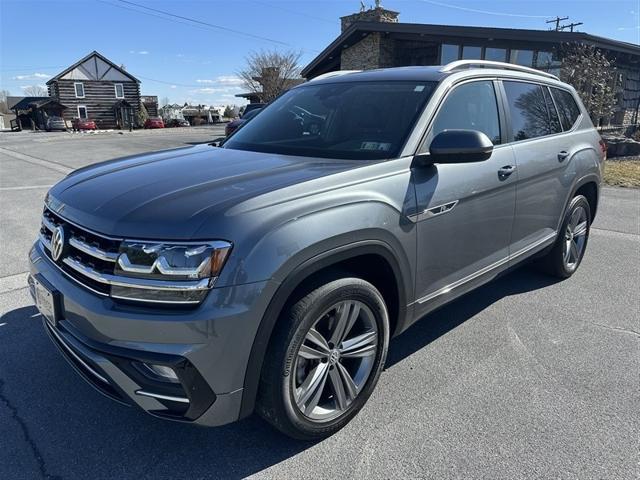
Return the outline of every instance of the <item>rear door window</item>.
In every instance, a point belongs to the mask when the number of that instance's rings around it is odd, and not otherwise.
[[[572,94],[565,90],[551,87],[551,91],[556,105],[557,105],[562,125],[564,131],[570,130],[574,125],[580,115],[580,110]]]
[[[512,139],[517,141],[536,138],[559,132],[559,127],[556,117],[554,112],[549,109],[549,99],[545,97],[545,88],[538,84],[513,81],[503,81],[510,114]]]
[[[547,87],[543,87],[543,91],[549,114],[550,120],[550,133],[562,133],[562,128],[559,116],[555,105],[551,97],[550,91]]]
[[[464,129],[484,132],[494,145],[501,144],[500,124],[495,90],[492,81],[478,81],[464,84],[457,87],[447,96],[434,121],[431,136],[432,137],[445,130]]]

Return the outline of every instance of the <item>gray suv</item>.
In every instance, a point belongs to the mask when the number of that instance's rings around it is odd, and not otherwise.
[[[384,367],[390,339],[427,314],[529,258],[561,279],[573,275],[582,260],[597,207],[605,147],[574,90],[552,75],[514,65],[461,60],[442,67],[412,67],[329,75],[293,88],[265,107],[259,116],[218,145],[204,145],[108,161],[75,171],[48,191],[38,240],[30,251],[30,288],[48,334],[77,372],[103,394],[162,418],[213,426],[232,422],[257,411],[282,432],[299,439],[318,439],[334,433],[354,417],[370,396]]]

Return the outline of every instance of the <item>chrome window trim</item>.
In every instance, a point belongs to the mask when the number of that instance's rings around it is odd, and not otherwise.
[[[510,255],[473,273],[422,297],[414,301],[409,305],[419,304],[423,304],[438,297],[448,293],[457,288],[497,268],[544,244],[552,240],[557,236],[557,232],[553,232]]]

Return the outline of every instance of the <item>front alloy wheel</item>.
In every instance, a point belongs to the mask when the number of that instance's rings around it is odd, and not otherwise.
[[[260,414],[282,432],[297,439],[314,440],[331,435],[348,423],[364,405],[374,388],[384,365],[389,342],[389,318],[383,297],[373,285],[359,278],[340,278],[320,286],[293,303],[286,311],[276,325],[263,366],[257,407]]]
[[[365,304],[359,301],[345,300],[333,306],[321,316],[308,331],[299,349],[291,378],[293,395],[297,407],[303,415],[314,421],[325,421],[339,416],[347,410],[356,398],[369,377],[373,367],[378,343],[378,333],[373,314]]]

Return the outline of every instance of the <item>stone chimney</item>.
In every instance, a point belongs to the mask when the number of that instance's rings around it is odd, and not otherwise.
[[[398,21],[399,12],[386,9],[380,5],[380,0],[375,0],[375,7],[372,7],[366,10],[363,2],[361,2],[361,8],[360,12],[341,17],[341,32],[343,32],[352,24],[356,22],[368,22],[391,23],[397,23]]]

